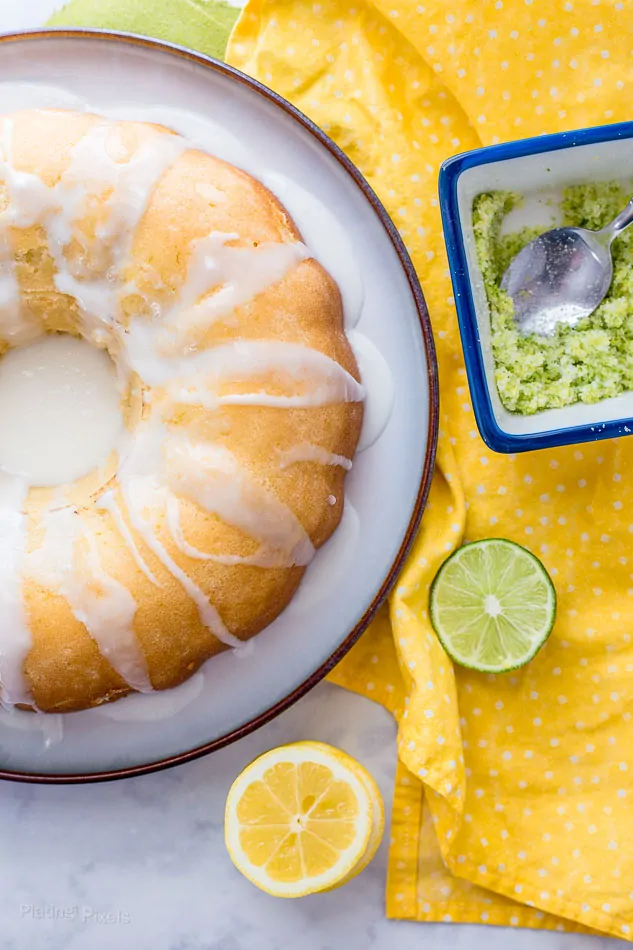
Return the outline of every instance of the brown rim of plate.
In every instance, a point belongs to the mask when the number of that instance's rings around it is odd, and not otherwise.
[[[289,708],[327,675],[354,645],[371,621],[393,586],[411,546],[425,508],[435,463],[439,418],[439,381],[434,341],[427,307],[415,269],[397,229],[374,191],[356,167],[335,143],[308,118],[285,99],[244,73],[211,57],[168,42],[130,33],[80,28],[53,28],[28,30],[0,35],[0,43],[59,38],[104,41],[128,44],[152,49],[188,60],[222,74],[247,87],[282,110],[306,130],[337,160],[369,202],[391,241],[406,275],[417,309],[427,362],[429,393],[429,412],[426,457],[415,504],[402,543],[385,579],[358,623],[326,661],[287,696],[260,714],[229,733],[195,748],[152,763],[112,770],[81,774],[52,774],[0,770],[0,779],[37,784],[68,784],[106,781],[143,775],[188,762],[222,748],[258,729]]]

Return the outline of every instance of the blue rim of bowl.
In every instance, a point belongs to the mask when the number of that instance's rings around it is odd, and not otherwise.
[[[475,419],[481,435],[487,446],[496,452],[508,454],[618,437],[633,434],[633,417],[542,431],[528,434],[512,434],[502,429],[496,421],[487,380],[472,288],[469,277],[463,233],[457,198],[458,181],[463,172],[474,167],[541,153],[623,139],[633,138],[633,121],[544,135],[480,148],[454,156],[442,164],[439,175],[439,197],[445,240],[466,369]]]
[[[162,759],[136,766],[82,773],[42,773],[0,769],[0,779],[36,784],[73,784],[109,781],[151,773],[189,762],[225,747],[261,727],[289,708],[325,677],[351,649],[372,620],[395,583],[412,545],[426,505],[434,469],[439,427],[439,378],[434,340],[426,302],[412,260],[396,227],[376,194],[361,173],[340,148],[317,126],[299,110],[272,90],[237,69],[206,55],[182,46],[142,35],[113,31],[61,27],[27,30],[0,35],[0,43],[59,39],[122,43],[182,58],[228,77],[253,91],[291,117],[334,157],[367,200],[384,228],[405,273],[418,316],[420,333],[426,359],[429,407],[426,428],[426,451],[415,500],[398,550],[381,584],[359,621],[325,662],[286,696],[243,724],[218,738]]]

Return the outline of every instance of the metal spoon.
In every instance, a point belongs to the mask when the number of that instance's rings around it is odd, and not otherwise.
[[[514,304],[514,319],[523,334],[553,335],[559,323],[573,326],[592,313],[605,297],[612,280],[613,270],[610,245],[633,221],[633,198],[622,211],[609,225],[597,231],[587,229],[566,227],[553,229],[544,233],[529,243],[514,257],[502,278],[501,287],[512,299]]]

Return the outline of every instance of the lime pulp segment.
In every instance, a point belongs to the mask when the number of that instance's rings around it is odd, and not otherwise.
[[[524,665],[536,654],[551,632],[556,614],[556,595],[553,583],[541,562],[524,547],[504,539],[488,539],[467,544],[456,551],[441,567],[432,585],[430,596],[430,613],[433,626],[445,650],[456,663],[483,672],[504,672]]]

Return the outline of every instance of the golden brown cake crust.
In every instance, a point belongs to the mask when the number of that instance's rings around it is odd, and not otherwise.
[[[343,510],[345,467],[309,459],[286,462],[298,445],[318,446],[335,456],[353,458],[362,422],[362,402],[342,400],[308,406],[230,404],[207,407],[180,403],[166,388],[136,381],[142,393],[128,403],[125,416],[133,438],[137,427],[159,405],[170,431],[229,452],[252,483],[265,489],[296,516],[316,549],[336,530]],[[236,247],[294,243],[302,239],[286,210],[264,186],[249,175],[201,151],[186,148],[159,177],[135,231],[128,260],[121,272],[118,320],[126,327],[134,320],[150,320],[154,305],[168,311],[183,290],[195,243],[215,232],[237,236],[227,242]],[[140,537],[127,512],[113,461],[105,476],[88,478],[68,488],[67,499],[76,506],[82,529],[74,550],[74,569],[81,576],[89,557],[88,537],[92,538],[101,571],[128,591],[137,605],[133,623],[154,690],[173,687],[188,678],[204,661],[227,647],[201,621],[200,611],[182,584]],[[184,348],[196,353],[240,340],[289,342],[324,353],[359,381],[359,371],[344,330],[341,296],[336,284],[319,263],[308,257],[230,315],[191,332],[179,325]],[[116,699],[131,689],[108,661],[62,591],[42,582],[26,558],[23,587],[26,614],[33,640],[24,668],[36,707],[45,712],[78,710]],[[267,626],[287,605],[306,570],[302,563],[263,567],[244,563],[230,564],[191,558],[177,546],[163,510],[150,511],[155,536],[171,558],[208,597],[231,635],[245,641]],[[57,269],[42,224],[11,227],[11,240],[22,305],[46,331],[84,334],[84,318],[75,296],[59,292],[54,282]],[[13,168],[36,175],[52,188],[68,168],[75,145],[103,121],[97,116],[67,112],[26,112],[13,115]],[[249,557],[258,552],[257,540],[188,497],[180,498],[181,528],[191,546],[211,555]],[[66,252],[81,280],[101,278],[112,265],[112,250],[98,236],[107,214],[108,188],[87,207]],[[263,387],[271,394],[286,395],[294,382],[279,372],[265,371],[221,382],[219,393],[241,394]],[[27,501],[29,555],[36,556],[43,543],[43,518],[51,506],[51,491],[31,489]],[[116,145],[131,157],[140,146],[163,141],[169,130],[140,123],[120,123]],[[110,489],[155,584],[144,573],[110,512],[99,508],[99,498]],[[9,206],[9,189],[0,183],[0,210]]]

